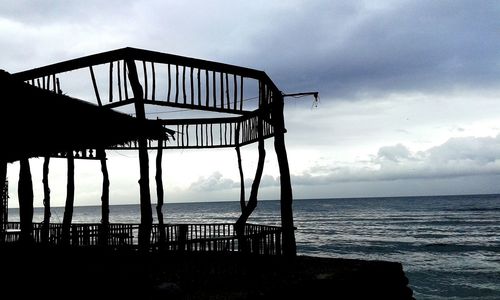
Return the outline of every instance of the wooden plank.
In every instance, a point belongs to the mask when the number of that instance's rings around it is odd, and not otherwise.
[[[233,77],[234,93],[233,98],[234,96],[234,107],[235,111],[237,109],[238,95],[238,88],[237,79],[237,75],[234,75]]]
[[[168,76],[167,74],[168,80],[168,84],[167,97],[166,101],[169,102],[170,102],[171,86],[171,68],[170,64],[166,65],[168,66]]]
[[[93,86],[96,98],[99,106],[102,106],[102,103],[100,98],[98,89],[94,73],[92,66],[89,66],[89,68],[91,76]]]
[[[109,67],[109,98],[109,102],[113,102],[113,62],[110,62]]]
[[[123,98],[122,97],[121,80],[120,63],[120,61],[117,61],[117,75],[118,89],[119,97],[119,101],[122,101]]]
[[[230,134],[229,135],[230,144],[234,143],[232,142],[233,138],[233,123],[229,123]]]
[[[57,93],[58,89],[57,91],[56,75],[54,74],[52,75],[53,85],[53,92],[56,93]]]
[[[225,89],[226,87],[225,91],[227,103],[227,107],[230,108],[231,106],[230,95],[229,97],[230,93],[229,88],[230,88],[229,86],[229,82],[228,75],[229,74],[225,73]]]
[[[210,124],[210,134],[211,140],[210,138],[211,142],[211,145],[213,145],[213,124]]]
[[[224,75],[221,71],[220,73],[220,96],[221,104],[221,108],[224,108],[224,79]]]
[[[156,85],[156,81],[155,70],[154,62],[151,62],[152,78],[152,99],[150,100],[155,100]]]
[[[186,86],[186,66],[183,66],[182,80],[183,96],[183,101],[185,105],[187,103]]]
[[[224,123],[224,141],[225,145],[229,144],[227,142],[227,123]]]
[[[231,108],[225,108],[223,109],[219,107],[211,107],[201,106],[189,104],[160,101],[144,100],[144,104],[150,104],[160,106],[170,107],[181,108],[196,110],[208,111],[226,113],[238,115],[250,115],[254,113],[253,111],[245,111],[235,110]],[[130,99],[119,102],[116,102],[103,104],[104,107],[114,108],[124,106],[133,103],[133,99]]]
[[[129,99],[128,94],[127,75],[127,67],[125,59],[123,62],[123,77],[124,91],[125,99]]]
[[[209,107],[209,91],[210,87],[209,82],[209,75],[208,70],[205,70],[205,81],[206,87],[205,91],[206,97],[206,107]]]
[[[144,85],[143,89],[144,91],[143,95],[143,99],[148,99],[148,80],[147,71],[146,62],[144,61],[142,61],[143,69]]]
[[[57,93],[60,94],[62,93],[62,91],[60,87],[60,83],[59,78],[56,78],[56,81]]]
[[[216,88],[217,90],[216,83],[216,72],[214,71],[212,72],[213,86],[213,107],[217,107],[216,102],[217,104],[217,99]]]
[[[198,105],[202,106],[201,105],[201,80],[200,75],[201,77],[200,69],[198,69],[197,74],[197,84],[198,90],[197,88],[198,101]]]
[[[190,68],[190,94],[191,104],[194,105],[194,85],[193,72],[193,68]]]
[[[198,128],[198,124],[195,124],[196,139],[196,146],[200,145],[199,144]]]
[[[178,103],[179,91],[179,70],[178,65],[175,65],[176,73],[176,90],[175,99],[175,103]]]
[[[157,63],[166,63],[184,65],[208,70],[234,74],[255,79],[262,79],[265,73],[262,71],[238,66],[192,58],[152,51],[127,47],[119,49],[73,59],[37,68],[16,73],[12,75],[22,81],[40,77],[52,74],[56,74],[96,65],[108,63],[113,60],[129,59],[140,60],[153,61]]]

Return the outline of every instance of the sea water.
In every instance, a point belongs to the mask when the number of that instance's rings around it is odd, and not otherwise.
[[[416,299],[500,299],[500,195],[470,195],[464,196],[413,197],[338,199],[306,199],[294,201],[294,216],[298,251],[300,255],[381,260],[401,262]],[[235,222],[239,214],[239,202],[206,202],[202,203],[167,203],[164,208],[165,223],[220,223]],[[280,201],[261,201],[249,222],[261,224],[280,225]],[[139,205],[113,205],[110,209],[110,222],[138,223],[140,216]],[[91,223],[100,221],[100,206],[75,207],[73,221]],[[52,222],[61,222],[64,208],[52,208]],[[43,218],[43,208],[35,208],[34,222],[41,222]],[[10,209],[9,221],[18,221],[18,209]]]

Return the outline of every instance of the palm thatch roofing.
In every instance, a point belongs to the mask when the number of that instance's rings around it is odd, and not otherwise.
[[[173,135],[173,131],[166,129],[154,120],[141,120],[125,114],[114,111],[108,108],[97,106],[85,101],[35,87],[15,79],[7,72],[0,70],[0,136],[1,140],[0,155],[0,160],[11,162],[24,158],[43,156],[56,153],[87,149],[98,149],[126,143],[140,138],[155,139],[167,139]]]

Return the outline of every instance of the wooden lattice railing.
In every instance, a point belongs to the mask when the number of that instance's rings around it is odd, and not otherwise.
[[[160,243],[160,226],[154,223],[151,234],[151,250],[194,252],[222,252],[243,251],[238,243],[243,241],[247,246],[246,251],[252,254],[267,255],[281,255],[281,228],[277,226],[246,224],[244,237],[238,237],[234,229],[234,224],[168,224],[164,225],[166,239],[165,243]],[[126,224],[114,223],[109,225],[107,236],[107,245],[115,248],[124,247],[133,248],[138,246],[138,238],[139,224]],[[104,226],[95,222],[94,224],[72,224],[70,234],[70,246],[94,246],[103,245],[102,240]],[[19,240],[20,222],[7,222],[5,226],[4,242],[11,243]],[[62,224],[52,222],[49,227],[49,244],[56,245],[62,245]],[[33,223],[33,238],[36,243],[42,243],[42,223]]]
[[[176,142],[164,141],[163,148],[202,148],[233,147],[238,144],[243,145],[255,142],[258,138],[256,122],[258,117],[264,120],[265,139],[274,135],[274,124],[271,117],[271,106],[281,94],[275,85],[263,71],[197,59],[132,48],[124,48],[88,56],[13,74],[17,78],[40,88],[59,93],[64,81],[76,81],[87,94],[95,93],[95,102],[100,106],[116,108],[132,104],[137,101],[128,74],[131,63],[142,88],[142,101],[145,105],[164,106],[183,109],[198,110],[236,115],[236,117],[195,119],[175,119],[160,120],[165,127],[176,131]],[[114,146],[113,149],[137,149],[137,142],[131,142],[126,144]],[[148,149],[157,148],[157,141],[148,141]],[[81,71],[88,68],[87,81]],[[82,155],[82,158],[95,158],[91,155]],[[80,75],[74,77],[70,76],[76,72]],[[86,87],[84,82],[90,82]]]

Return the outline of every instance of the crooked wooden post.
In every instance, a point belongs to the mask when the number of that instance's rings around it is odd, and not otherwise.
[[[151,199],[149,187],[149,161],[147,149],[147,141],[145,137],[141,136],[138,139],[138,146],[140,170],[140,180],[139,178],[140,192],[141,222],[139,233],[139,249],[145,251],[149,251],[150,237],[152,226],[152,216]],[[133,59],[127,59],[126,62],[129,73],[128,74],[129,79],[134,95],[134,103],[137,119],[141,120],[145,120],[144,97],[142,86],[140,84],[135,63]]]
[[[235,146],[235,148],[237,155],[238,166],[240,179],[240,204],[241,210],[243,213],[243,209],[244,211],[246,205],[245,200],[245,189],[244,176],[241,156],[239,139],[240,135],[240,124],[239,122],[236,128],[235,137],[236,148]]]
[[[29,162],[28,158],[24,158],[20,160],[20,169],[18,187],[19,206],[20,222],[21,231],[20,236],[20,242],[22,243],[29,244],[33,242],[33,234],[32,236],[33,228],[33,190],[32,179]]]
[[[99,148],[101,149],[97,149],[96,154],[99,157],[101,165],[101,169],[103,177],[102,189],[101,202],[101,227],[99,241],[101,245],[108,245],[109,225],[109,187],[110,183],[106,160],[106,154],[104,148]]]
[[[263,130],[263,122],[261,117],[259,114],[257,128],[258,132],[258,151],[259,155],[257,167],[255,176],[252,185],[250,194],[249,199],[235,225],[236,234],[237,234],[240,246],[240,248],[243,252],[247,252],[249,250],[244,236],[245,226],[248,219],[251,214],[257,206],[257,201],[258,191],[263,171],[266,153],[264,145]]]
[[[44,159],[43,168],[43,177],[42,179],[44,195],[43,203],[44,207],[44,215],[42,231],[41,239],[43,244],[48,244],[49,240],[49,228],[51,215],[50,192],[49,184],[48,180],[49,168],[50,157],[46,156]]]
[[[7,221],[7,208],[8,210],[7,201],[7,190],[5,186],[7,178],[7,162],[2,160],[0,160],[0,243],[4,242],[5,240],[5,224]]]
[[[63,245],[70,245],[70,233],[73,213],[74,199],[74,188],[75,190],[74,181],[74,155],[72,150],[69,150],[67,156],[67,193],[63,220],[62,229],[62,241]]]
[[[274,138],[274,146],[277,157],[280,173],[280,192],[281,218],[283,234],[283,255],[291,257],[296,256],[296,246],[294,230],[295,230],[293,219],[293,199],[289,167],[284,137],[285,130],[284,115],[284,100],[280,91],[274,89],[273,94],[273,100],[272,119],[274,122],[275,137]]]
[[[159,243],[161,249],[164,246],[166,241],[166,237],[164,225],[162,208],[164,203],[164,191],[162,177],[162,161],[163,143],[163,139],[159,139],[158,142],[156,162],[156,176],[155,176],[157,191],[157,204],[156,209],[158,218],[159,232]]]

